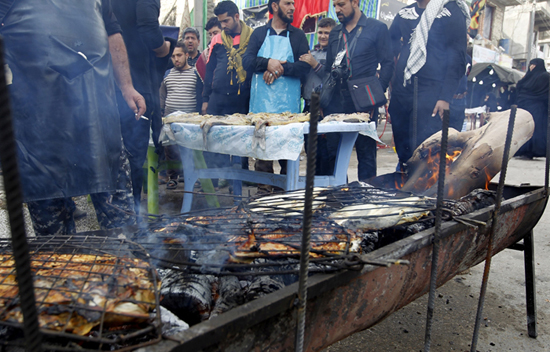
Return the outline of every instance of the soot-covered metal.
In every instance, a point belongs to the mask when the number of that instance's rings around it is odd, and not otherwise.
[[[190,324],[195,324],[213,317],[244,303],[278,290],[297,281],[299,268],[304,190],[260,198],[230,209],[184,214],[171,217],[164,216],[137,233],[135,241],[144,247],[158,268],[162,280],[161,295],[163,299],[161,304]],[[350,185],[327,189],[314,188],[313,210],[309,273],[327,273],[350,269],[357,269],[366,264],[387,266],[399,262],[392,259],[368,262],[360,259],[360,254],[364,254],[433,226],[434,221],[435,199],[415,196],[410,193],[373,187],[356,181]],[[478,190],[460,200],[445,201],[445,218],[449,219],[494,204],[494,191]]]

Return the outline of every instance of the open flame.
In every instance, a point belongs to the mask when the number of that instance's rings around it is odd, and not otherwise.
[[[439,151],[435,151],[431,148],[430,148],[426,157],[426,161],[428,172],[425,176],[419,178],[415,184],[415,188],[422,191],[428,189],[436,184],[438,180],[439,174],[439,169],[440,155]],[[458,159],[462,152],[462,150],[458,149],[451,152],[451,154],[446,154],[446,163],[447,167]],[[449,194],[452,194],[452,185],[449,185]]]

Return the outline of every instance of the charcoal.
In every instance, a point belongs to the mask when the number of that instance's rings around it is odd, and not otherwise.
[[[219,278],[217,285],[218,287],[218,296],[213,309],[210,315],[210,319],[211,318],[227,311],[242,304],[244,301],[244,292],[242,289],[241,284],[236,276],[223,276]]]
[[[161,305],[176,315],[181,319],[191,325],[195,324],[208,319],[212,306],[212,283],[214,279],[211,275],[203,275],[187,274],[177,270],[171,269],[158,269],[162,282],[160,293],[162,298]]]
[[[246,301],[251,301],[281,289],[285,286],[281,274],[276,276],[258,276],[253,279],[245,292],[245,297]]]
[[[371,252],[375,249],[377,244],[379,240],[379,236],[378,231],[372,231],[374,232],[369,232],[361,234],[362,239],[360,245],[363,253],[365,254]]]
[[[453,216],[457,216],[470,213],[474,211],[488,207],[495,204],[496,198],[496,193],[495,191],[480,189],[476,189],[460,199],[455,201],[451,200],[447,200],[444,202],[445,214],[447,216],[443,217],[447,220]]]

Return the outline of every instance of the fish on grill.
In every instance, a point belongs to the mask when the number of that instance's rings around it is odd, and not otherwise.
[[[370,114],[366,113],[359,113],[345,114],[342,113],[338,114],[332,114],[325,117],[321,122],[322,123],[326,123],[334,121],[339,122],[356,123],[360,123],[369,122],[370,120]]]
[[[83,336],[87,334],[103,320],[106,326],[116,326],[129,323],[143,323],[150,319],[150,313],[156,308],[155,285],[159,286],[160,282],[156,277],[156,271],[145,261],[133,258],[119,258],[110,255],[58,254],[44,252],[31,254],[31,262],[39,324],[41,328],[57,331],[67,332]],[[20,307],[14,260],[11,254],[0,254],[0,320],[10,323],[23,323],[23,317]]]
[[[353,230],[359,229],[363,231],[379,230],[388,228],[408,222],[414,222],[429,214],[432,207],[433,201],[426,197],[414,197],[397,198],[393,200],[374,201],[371,203],[351,205],[341,208],[328,216],[340,225]]]
[[[183,113],[181,114],[173,113],[162,119],[164,124],[175,123],[184,123],[200,125],[205,121],[215,116],[211,115],[201,115],[198,113]]]

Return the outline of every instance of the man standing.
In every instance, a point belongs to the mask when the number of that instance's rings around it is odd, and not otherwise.
[[[162,125],[158,92],[163,75],[169,62],[170,43],[164,39],[159,25],[158,18],[160,10],[160,4],[158,0],[118,0],[113,2],[113,11],[122,28],[122,33],[128,52],[128,56],[132,80],[136,89],[144,96],[148,110],[143,114],[147,119],[141,118],[125,105],[123,91],[117,90],[117,96],[124,144],[129,153],[134,200],[136,213],[139,213],[143,178],[143,167],[146,157],[149,144],[151,126],[153,130],[153,139],[156,143]]]
[[[303,55],[309,52],[308,42],[303,31],[292,26],[294,10],[294,0],[268,0],[268,11],[273,14],[273,18],[265,25],[255,29],[251,36],[248,48],[243,58],[243,65],[246,70],[250,70],[254,72],[251,83],[250,112],[255,113],[263,112],[274,113],[288,112],[295,113],[300,113],[301,78],[308,72],[309,64],[298,59]],[[273,162],[258,160],[255,166],[256,170],[273,173]],[[281,173],[285,173],[286,162],[280,160],[281,168]]]
[[[238,7],[231,1],[221,1],[214,10],[222,27],[223,31],[213,37],[210,46],[210,53],[206,67],[205,88],[203,94],[203,103],[202,112],[214,115],[222,115],[236,113],[248,114],[249,108],[251,72],[247,72],[243,67],[242,57],[247,49],[253,30],[239,19]]]
[[[189,27],[184,30],[182,35],[182,39],[185,44],[186,45],[189,57],[188,61],[190,65],[194,67],[196,63],[199,58],[201,53],[198,49],[200,42],[200,34],[195,28]]]
[[[173,67],[163,81],[160,88],[161,111],[163,116],[168,115],[176,111],[180,111],[186,113],[198,112],[202,104],[202,98],[203,84],[195,68],[189,65],[187,47],[181,41],[176,44],[172,56]],[[167,189],[177,189],[177,184],[178,176],[182,174],[182,170],[167,169],[167,175],[169,179],[166,186]],[[174,145],[170,145],[165,147],[166,160],[180,160],[178,147]]]
[[[444,110],[448,110],[466,66],[467,26],[469,22],[469,9],[462,0],[417,0],[417,2],[401,9],[395,17],[390,29],[394,57],[398,57],[395,75],[392,84],[392,93],[389,109],[396,148],[401,168],[408,161],[416,147],[426,139],[441,129],[441,119]],[[413,111],[415,94],[417,98],[417,110]],[[417,92],[413,90],[417,79]],[[412,126],[415,119],[417,126]]]
[[[142,115],[146,108],[143,98],[133,87],[127,63],[126,51],[119,26],[112,14],[110,0],[99,0],[75,3],[70,0],[63,0],[52,3],[39,0],[21,0],[12,3],[10,7],[0,7],[0,17],[5,25],[0,30],[5,39],[5,60],[13,77],[10,87],[10,93],[23,196],[28,205],[36,235],[66,235],[75,232],[74,203],[70,197],[91,194],[100,226],[104,228],[120,227],[134,223],[135,218],[127,214],[133,207],[128,162],[121,141],[120,122],[115,99],[115,89],[112,73],[114,69],[117,82],[134,114]],[[34,49],[49,54],[29,58],[29,41]]]
[[[332,100],[328,107],[324,109],[324,114],[364,112],[356,108],[348,88],[348,80],[377,76],[383,91],[387,89],[393,73],[394,65],[387,26],[383,23],[375,19],[366,17],[359,9],[359,0],[334,0],[334,7],[340,23],[330,33],[326,65],[326,72],[330,74],[334,71],[345,73],[343,78],[339,79]],[[376,176],[376,142],[370,137],[359,135],[355,144],[358,162],[358,180],[363,181]],[[334,136],[330,136],[327,147],[329,154],[326,161],[329,173],[333,173],[337,144]],[[377,113],[377,107],[369,111],[372,117]],[[378,65],[380,65],[380,72],[376,73]]]
[[[306,82],[303,86],[303,91],[302,96],[305,101],[304,112],[309,112],[310,102],[312,90],[321,85],[325,72],[325,66],[330,33],[337,23],[331,18],[323,18],[318,23],[317,27],[318,43],[313,52],[309,52],[301,56],[300,60],[308,63],[311,67],[311,68],[306,78]]]
[[[195,65],[200,76],[203,82],[205,78],[206,64],[210,53],[210,43],[207,48],[201,53]],[[207,31],[210,42],[214,36],[218,34],[222,31],[221,26],[216,16],[211,17],[205,25],[205,30]]]

